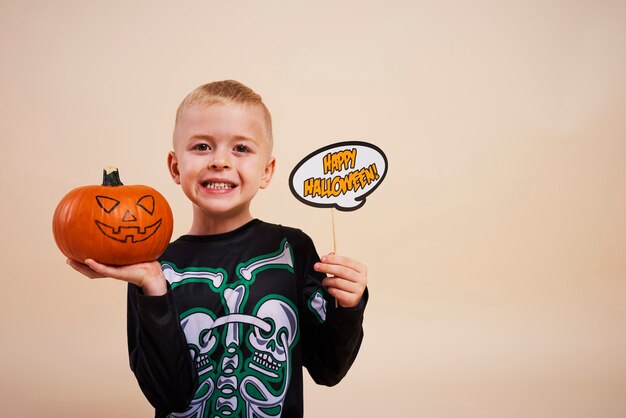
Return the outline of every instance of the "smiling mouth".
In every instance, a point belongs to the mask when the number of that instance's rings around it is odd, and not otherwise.
[[[223,190],[232,189],[238,186],[232,183],[220,182],[206,182],[202,184],[203,187],[209,189],[219,189]]]
[[[116,227],[110,226],[99,221],[95,220],[97,226],[103,234],[110,238],[123,243],[135,243],[142,242],[146,240],[156,233],[162,223],[162,219],[159,219],[158,221],[151,225],[145,227],[135,226],[120,226]]]

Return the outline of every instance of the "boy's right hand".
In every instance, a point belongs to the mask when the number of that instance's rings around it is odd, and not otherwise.
[[[141,288],[144,294],[148,296],[157,296],[164,295],[167,291],[167,284],[160,265],[157,261],[141,263],[123,266],[112,266],[101,264],[91,259],[87,259],[84,264],[68,259],[67,263],[78,272],[90,278],[101,278],[108,277],[134,284]]]

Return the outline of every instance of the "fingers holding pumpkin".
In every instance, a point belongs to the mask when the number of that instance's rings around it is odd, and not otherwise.
[[[119,266],[112,266],[99,263],[91,259],[87,259],[84,264],[72,260],[68,260],[68,264],[77,271],[90,278],[103,278],[108,277],[134,284],[142,288],[144,294],[150,296],[164,295],[167,291],[167,286],[159,263],[157,261]]]
[[[86,264],[85,263],[81,263],[71,259],[67,259],[67,264],[75,270],[80,273],[91,279],[98,278],[102,278],[106,276],[100,274],[95,271]]]

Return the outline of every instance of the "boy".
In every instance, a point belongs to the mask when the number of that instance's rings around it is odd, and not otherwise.
[[[88,277],[111,277],[128,282],[128,338],[130,365],[144,394],[154,407],[156,417],[303,417],[302,366],[306,367],[316,383],[331,385],[338,383],[348,371],[358,352],[363,335],[361,323],[367,296],[367,275],[365,266],[347,257],[329,254],[319,259],[311,240],[300,230],[266,223],[252,217],[249,204],[257,192],[270,183],[275,167],[272,146],[271,116],[259,95],[240,83],[229,80],[204,85],[190,93],[178,107],[173,138],[173,151],[168,154],[168,165],[172,177],[192,203],[193,219],[189,233],[172,242],[158,261],[122,267],[105,266],[88,259],[84,264],[69,261],[71,266]]]

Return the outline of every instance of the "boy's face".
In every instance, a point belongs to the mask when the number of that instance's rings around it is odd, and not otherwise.
[[[265,188],[270,182],[274,169],[275,161],[271,154],[271,146],[263,111],[259,106],[236,104],[213,104],[208,106],[194,105],[184,110],[179,119],[174,131],[174,150],[167,159],[172,177],[196,207],[209,217],[225,219],[252,219],[249,210],[250,202],[259,189]]]

